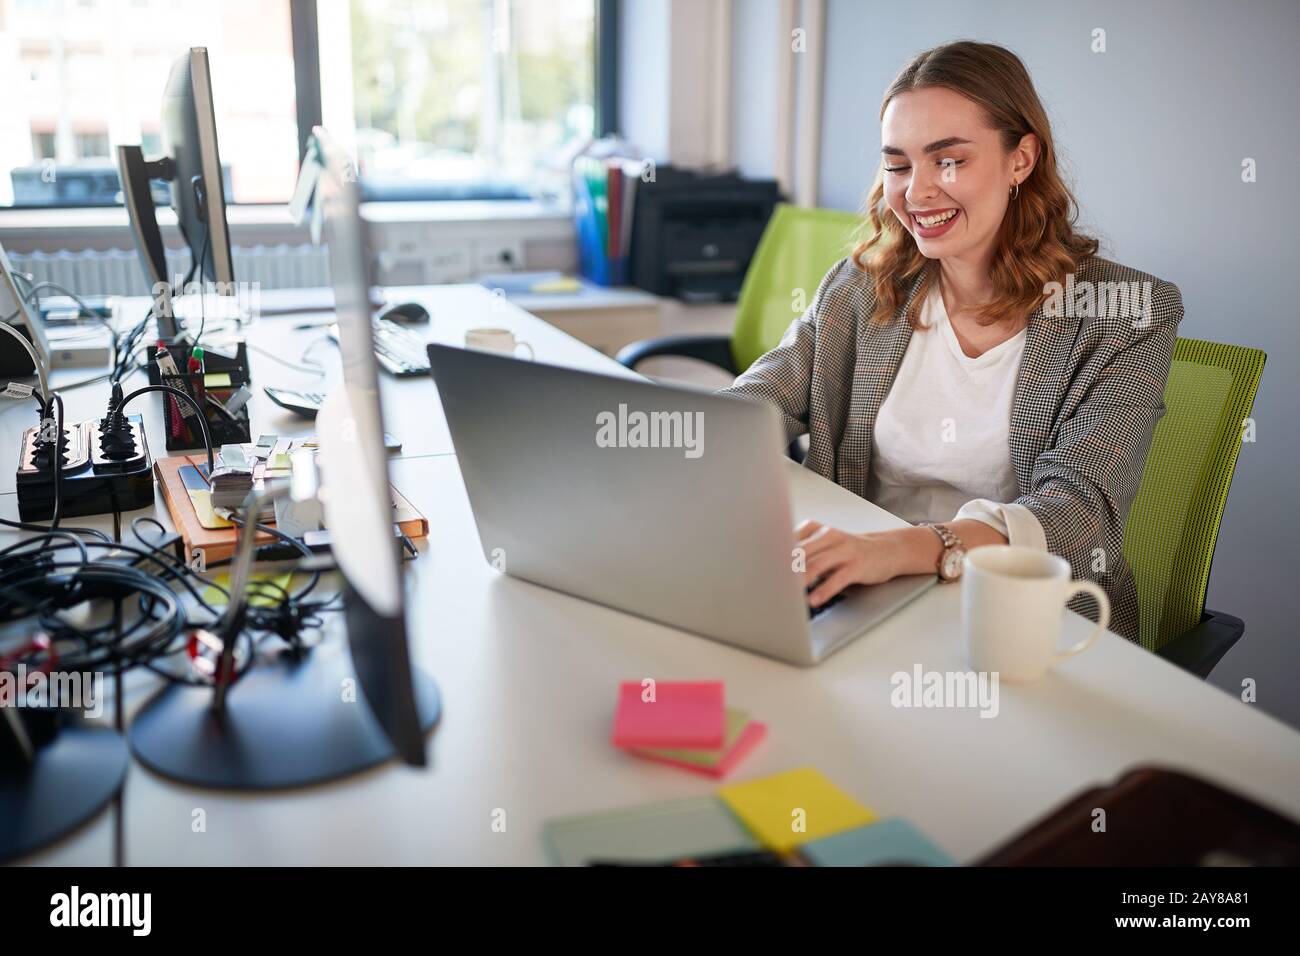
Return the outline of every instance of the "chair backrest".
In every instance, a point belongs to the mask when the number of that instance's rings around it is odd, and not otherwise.
[[[791,323],[809,303],[825,275],[836,262],[851,252],[855,232],[861,224],[862,218],[856,213],[777,204],[765,229],[744,279],[737,303],[735,323],[732,336],[732,351],[737,371],[744,371],[760,356],[776,346]]]
[[[1233,473],[1243,440],[1248,440],[1247,423],[1267,356],[1260,350],[1206,341],[1178,338],[1164,395],[1167,412],[1157,425],[1140,486],[1125,528],[1124,553],[1136,577],[1140,612],[1140,644],[1153,652],[1199,623],[1204,611],[1211,563]]]

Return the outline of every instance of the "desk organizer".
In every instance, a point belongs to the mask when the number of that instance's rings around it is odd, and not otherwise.
[[[238,339],[234,357],[204,348],[204,371],[173,376],[162,376],[155,360],[156,346],[148,346],[146,367],[150,384],[171,386],[191,394],[203,407],[214,450],[223,444],[247,443],[252,441],[247,402],[233,413],[216,407],[206,400],[209,396],[223,405],[243,386],[250,386],[251,378],[248,371],[246,342]],[[204,448],[203,432],[192,416],[184,414],[182,409],[193,411],[190,406],[168,393],[162,393],[167,450],[171,451]],[[183,344],[168,349],[179,368],[187,367],[191,349]]]

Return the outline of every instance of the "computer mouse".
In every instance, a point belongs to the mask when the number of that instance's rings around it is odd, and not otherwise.
[[[395,304],[387,308],[379,314],[380,318],[402,323],[421,323],[428,322],[430,318],[430,313],[423,305],[413,302]]]

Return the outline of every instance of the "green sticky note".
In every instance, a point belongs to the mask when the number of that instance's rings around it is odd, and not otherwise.
[[[545,847],[552,864],[564,866],[582,866],[594,862],[647,863],[758,850],[758,844],[719,799],[707,796],[681,799],[629,808],[581,815],[547,821],[543,829]]]
[[[246,588],[249,607],[274,607],[284,600],[284,592],[288,591],[293,575],[291,571],[280,573],[256,573],[252,574]],[[204,590],[204,600],[211,605],[226,604],[226,596],[216,588],[210,586]],[[230,585],[229,574],[222,574],[213,578],[215,583],[228,590]]]
[[[204,384],[205,388],[218,388],[231,386],[232,380],[229,373],[209,373],[204,375]]]
[[[709,768],[715,767],[724,756],[728,754],[750,722],[749,712],[728,708],[725,715],[725,739],[722,747],[717,749],[695,749],[637,748],[632,752],[664,759],[689,763],[696,766]]]

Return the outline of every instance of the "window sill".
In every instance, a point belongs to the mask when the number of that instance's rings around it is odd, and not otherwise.
[[[468,201],[406,201],[366,203],[362,205],[363,218],[372,223],[449,223],[570,221],[570,211],[557,204],[515,200]],[[54,208],[44,209],[0,209],[0,235],[11,233],[44,233],[74,230],[124,230],[129,227],[125,207]],[[227,207],[227,220],[232,228],[247,227],[306,228],[296,226],[289,217],[287,205],[232,205]],[[159,224],[164,227],[175,226],[175,216],[170,208],[162,207],[157,210]]]

